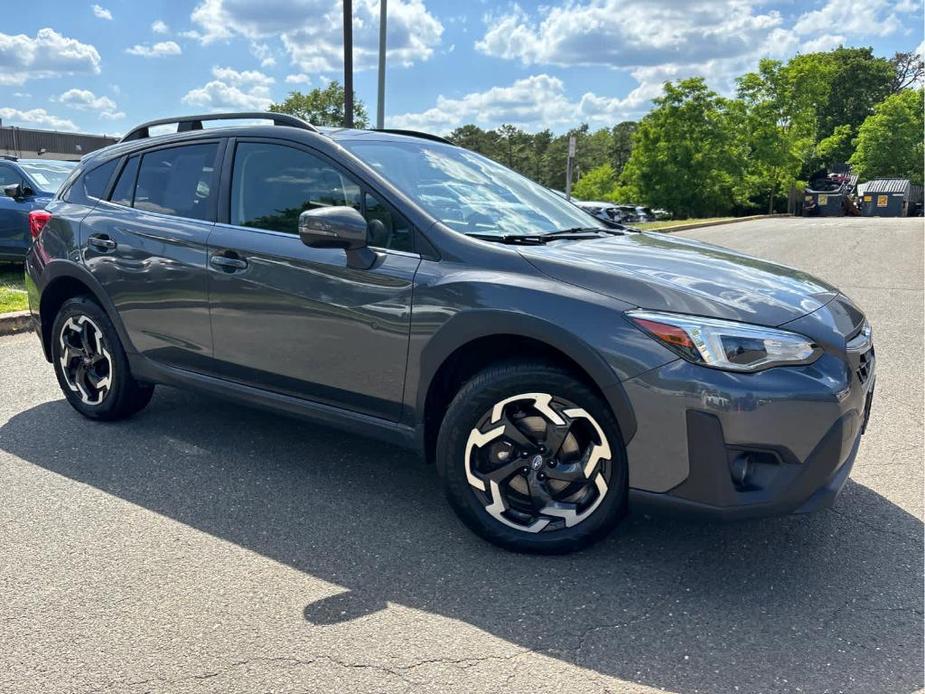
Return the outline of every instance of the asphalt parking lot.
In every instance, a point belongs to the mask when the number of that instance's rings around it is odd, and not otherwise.
[[[118,424],[89,423],[67,407],[33,334],[0,339],[0,692],[87,691],[140,692],[351,692],[356,691],[569,692],[910,692],[923,688],[923,221],[919,219],[757,220],[683,234],[801,267],[839,286],[865,309],[874,326],[879,361],[876,401],[852,478],[834,508],[814,515],[719,525],[632,515],[609,539],[578,555],[548,558],[512,555],[487,545],[464,529],[444,502],[434,474],[401,450],[202,396],[161,387],[142,415]]]

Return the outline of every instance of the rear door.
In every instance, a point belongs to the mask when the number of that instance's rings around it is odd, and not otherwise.
[[[224,378],[389,419],[398,419],[401,407],[409,334],[413,277],[421,260],[412,247],[412,228],[384,199],[362,185],[335,162],[306,147],[280,140],[239,140],[231,144],[225,167],[230,189],[209,244],[212,327],[216,368]],[[361,211],[369,223],[370,245],[377,249],[380,258],[369,271],[348,268],[343,250],[310,248],[300,242],[297,219],[302,210],[331,205],[350,205]]]
[[[218,172],[222,150],[220,138],[151,149],[124,159],[108,199],[96,205],[81,225],[84,262],[114,302],[135,349],[156,362],[193,370],[206,370],[212,351],[208,304],[206,243],[214,225]]]

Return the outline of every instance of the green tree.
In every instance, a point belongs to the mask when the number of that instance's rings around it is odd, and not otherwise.
[[[739,147],[744,164],[744,171],[736,186],[739,200],[751,200],[759,208],[766,199],[768,212],[775,210],[775,200],[779,195],[785,196],[799,175],[804,155],[812,150],[814,130],[812,113],[794,109],[789,88],[783,74],[783,66],[779,61],[764,59],[759,62],[758,70],[744,75],[737,80],[738,100],[730,105],[730,111],[735,124],[735,131],[740,140]]]
[[[571,192],[577,199],[595,201],[613,199],[617,180],[613,165],[606,163],[587,171],[576,183]]]
[[[611,146],[611,161],[614,171],[618,175],[622,172],[631,154],[633,145],[633,137],[638,125],[635,121],[624,121],[614,126],[611,132],[612,143]]]
[[[923,89],[915,90],[905,90],[890,96],[875,108],[874,114],[868,117],[860,127],[856,141],[856,149],[850,160],[852,166],[861,179],[870,179],[880,177],[894,177],[907,178],[919,185],[923,184],[925,149],[923,145],[923,132],[925,128],[925,118],[923,114]]]
[[[741,159],[736,150],[736,139],[730,114],[730,102],[708,89],[702,77],[665,83],[663,96],[654,100],[655,108],[641,120],[634,138],[634,148],[621,176],[617,194],[622,199],[645,202],[654,207],[665,207],[680,217],[715,215],[731,211],[736,206],[735,183],[741,173]]]
[[[283,102],[270,105],[270,111],[294,115],[317,126],[341,127],[344,123],[344,105],[345,91],[338,81],[332,81],[324,89],[316,88],[307,93],[292,91]],[[368,114],[362,101],[354,97],[354,126],[358,128],[366,128],[369,124]]]
[[[914,88],[922,82],[925,77],[925,62],[917,52],[896,52],[894,56],[890,61],[894,70],[894,76],[890,86],[890,92],[894,94],[909,88]]]
[[[840,47],[831,51],[798,55],[788,62],[782,71],[791,117],[810,115],[813,128],[813,142],[817,143],[833,135],[839,126],[849,125],[851,137],[841,138],[839,147],[829,147],[827,161],[811,154],[804,159],[803,174],[809,174],[814,170],[837,161],[846,161],[852,153],[851,142],[861,124],[873,111],[873,107],[890,93],[896,74],[896,66],[888,59],[874,56],[871,48],[852,48]]]

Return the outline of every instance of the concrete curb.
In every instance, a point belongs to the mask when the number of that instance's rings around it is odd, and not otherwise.
[[[670,233],[678,231],[730,224],[753,220],[790,217],[792,215],[784,214],[766,214],[762,215],[757,215],[694,223],[688,224],[680,223],[676,225],[654,229],[644,229],[644,231],[650,231],[658,233]]]
[[[32,328],[31,315],[29,311],[19,311],[4,314],[0,314],[0,336],[11,335],[16,333],[25,332]]]

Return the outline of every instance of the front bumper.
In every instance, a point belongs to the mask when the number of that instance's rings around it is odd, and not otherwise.
[[[660,511],[688,513],[725,520],[812,511],[832,505],[848,479],[869,414],[875,380],[872,344],[862,354],[826,354],[810,366],[777,368],[756,374],[737,374],[707,369],[678,360],[624,383],[640,428],[627,449],[631,504]]]

